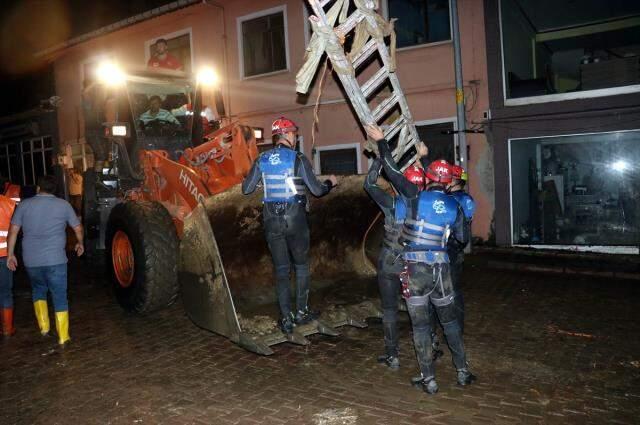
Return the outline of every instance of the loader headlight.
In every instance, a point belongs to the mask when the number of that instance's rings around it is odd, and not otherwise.
[[[96,76],[101,83],[111,86],[115,86],[123,84],[125,81],[125,75],[121,68],[114,63],[109,61],[101,63],[98,67],[96,71]]]
[[[198,72],[197,76],[197,80],[198,84],[205,86],[211,87],[217,85],[219,80],[218,76],[212,68],[208,67],[204,67]]]
[[[104,132],[106,137],[129,137],[130,133],[128,124],[123,122],[112,122],[104,124],[105,128]]]

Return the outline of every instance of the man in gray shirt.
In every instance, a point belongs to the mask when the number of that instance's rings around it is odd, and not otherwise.
[[[84,253],[83,238],[83,228],[71,205],[63,199],[55,197],[56,183],[54,176],[45,176],[38,179],[38,193],[35,197],[24,200],[17,208],[12,218],[8,238],[8,248],[7,267],[15,271],[18,264],[14,251],[18,233],[21,228],[23,232],[22,249],[22,257],[32,285],[32,295],[35,313],[41,333],[47,335],[50,329],[47,301],[47,291],[51,292],[54,305],[58,344],[63,345],[70,340],[67,292],[67,259],[65,250],[67,224],[72,228],[78,241],[75,246],[76,255],[80,256]]]

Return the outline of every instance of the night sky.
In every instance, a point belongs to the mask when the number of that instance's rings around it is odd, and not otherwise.
[[[97,1],[77,0],[12,0],[3,2],[3,7],[0,13],[0,77],[3,102],[0,102],[0,116],[13,114],[39,106],[40,99],[46,99],[54,94],[54,82],[50,64],[35,58],[35,53],[74,37],[170,2],[169,0],[108,0]]]

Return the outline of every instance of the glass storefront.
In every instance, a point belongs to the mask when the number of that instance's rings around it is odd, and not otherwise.
[[[640,130],[617,132],[509,140],[511,186],[512,240],[514,245],[632,246],[640,246]]]

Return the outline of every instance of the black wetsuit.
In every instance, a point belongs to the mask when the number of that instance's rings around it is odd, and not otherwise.
[[[310,279],[309,260],[310,234],[306,214],[307,196],[299,193],[292,197],[281,201],[269,201],[265,199],[263,207],[263,216],[266,239],[271,253],[275,271],[276,285],[276,293],[282,316],[287,317],[291,312],[290,267],[293,261],[296,277],[296,305],[297,311],[303,311],[307,309]],[[303,154],[294,152],[295,156],[293,167],[295,174],[313,194],[318,197],[325,195],[332,189],[331,181],[320,182],[314,174],[310,162]],[[262,154],[260,158],[256,160],[247,176],[242,183],[242,190],[244,194],[252,193],[263,179],[265,171],[261,169],[261,158],[272,153],[285,153],[290,154],[291,149],[279,144],[277,147]]]
[[[402,250],[402,246],[397,242],[403,221],[399,221],[395,210],[396,204],[395,197],[377,185],[382,165],[380,159],[374,159],[364,184],[364,188],[384,214],[384,223],[385,231],[383,243],[378,257],[377,272],[378,283],[383,311],[383,331],[386,356],[398,357],[398,332],[397,323],[398,299],[400,292],[400,286],[399,275],[403,267],[403,262],[398,258]]]
[[[456,235],[452,235],[449,240],[447,250],[450,259],[451,275],[453,286],[456,293],[455,305],[458,312],[460,325],[464,332],[465,311],[464,298],[462,288],[462,282],[461,278],[464,261],[464,250],[471,239],[471,226],[472,216],[468,212],[468,208],[466,209],[461,204],[464,214],[463,225]],[[450,194],[456,199],[455,192]],[[475,205],[472,207],[475,209]]]

